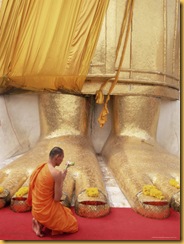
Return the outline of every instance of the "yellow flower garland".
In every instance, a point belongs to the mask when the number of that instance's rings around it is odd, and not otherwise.
[[[28,193],[28,187],[24,186],[26,187],[22,187],[15,193],[16,197],[21,197],[26,194]]]
[[[164,199],[164,197],[161,191],[156,188],[155,186],[151,185],[144,185],[143,188],[143,194],[147,196],[151,196],[159,199],[162,200]]]
[[[174,179],[173,178],[169,180],[170,185],[176,187],[178,190],[180,187],[180,186],[178,182]]]
[[[0,193],[3,193],[4,191],[4,189],[1,185],[0,187]]]
[[[87,188],[86,190],[86,194],[90,197],[98,197],[98,188]]]

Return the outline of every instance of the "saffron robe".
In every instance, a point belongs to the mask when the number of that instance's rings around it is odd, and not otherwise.
[[[50,229],[56,233],[62,232],[69,233],[73,233],[78,231],[78,224],[76,219],[70,209],[62,205],[61,203],[54,200],[54,183],[55,185],[54,179],[50,171],[47,163],[43,163],[36,168],[33,172],[30,178],[28,197],[27,201],[28,205],[32,206],[32,214],[35,219],[43,225],[49,229]]]

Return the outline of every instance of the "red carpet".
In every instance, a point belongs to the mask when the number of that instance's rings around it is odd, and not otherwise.
[[[49,236],[46,236],[42,238],[37,237],[32,230],[32,219],[31,212],[23,213],[16,213],[9,209],[9,207],[3,208],[5,209],[0,209],[0,240],[69,240],[156,240],[163,241],[161,240],[173,241],[180,240],[180,214],[171,210],[171,214],[169,218],[163,220],[159,220],[146,218],[136,213],[130,208],[111,208],[110,214],[104,217],[96,219],[83,218],[78,216],[74,213],[79,223],[79,231],[74,234],[65,234],[53,237]]]

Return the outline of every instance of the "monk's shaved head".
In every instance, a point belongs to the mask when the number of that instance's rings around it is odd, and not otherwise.
[[[51,158],[52,158],[57,155],[64,155],[63,149],[59,147],[55,147],[50,151],[49,156]]]

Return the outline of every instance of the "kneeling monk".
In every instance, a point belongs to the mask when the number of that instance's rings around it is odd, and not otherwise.
[[[78,224],[76,219],[70,209],[64,206],[60,202],[62,192],[63,182],[66,176],[67,169],[63,172],[59,170],[55,169],[55,167],[60,165],[64,157],[64,153],[62,149],[58,147],[55,147],[50,151],[48,163],[44,163],[40,165],[35,169],[30,178],[29,189],[28,197],[27,202],[32,207],[33,223],[33,229],[35,233],[39,236],[43,236],[42,229],[43,227],[52,230],[52,235],[64,233],[73,233],[78,231]]]

